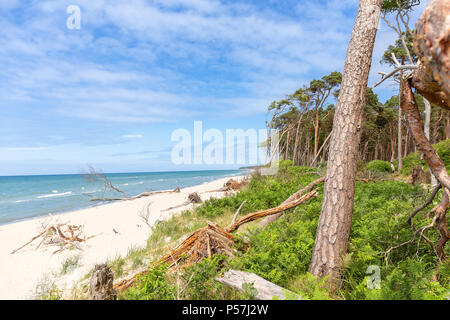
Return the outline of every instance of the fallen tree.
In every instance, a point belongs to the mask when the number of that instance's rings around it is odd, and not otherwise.
[[[155,263],[157,265],[164,263],[168,263],[170,267],[177,266],[177,267],[190,265],[199,262],[204,258],[211,257],[213,254],[220,253],[230,256],[234,256],[234,252],[233,245],[235,238],[231,233],[239,229],[243,224],[293,208],[317,196],[318,192],[314,190],[287,203],[283,203],[277,207],[258,211],[249,214],[231,223],[228,227],[223,228],[213,222],[208,222],[206,227],[197,230],[189,235],[186,239]],[[114,288],[118,291],[123,291],[134,285],[138,276],[148,273],[150,271],[147,270],[136,274],[115,284]]]
[[[126,201],[138,199],[151,196],[158,194],[171,193],[177,193],[181,192],[179,187],[175,188],[177,189],[171,190],[156,191],[148,192],[144,192],[135,196],[131,197],[123,198],[93,198],[89,201]]]
[[[61,223],[57,223],[46,227],[29,241],[23,245],[16,249],[11,252],[11,254],[14,254],[32,243],[41,237],[41,242],[37,245],[36,249],[40,248],[43,245],[51,246],[50,245],[61,247],[59,249],[53,252],[53,254],[60,252],[68,248],[74,247],[75,248],[81,250],[80,244],[86,241],[86,238],[82,237],[83,232],[82,230],[83,226],[78,226]]]
[[[223,276],[215,279],[217,281],[231,287],[236,290],[243,292],[250,284],[254,290],[254,298],[257,300],[271,300],[275,297],[281,300],[286,299],[286,296],[289,295],[297,297],[297,300],[301,300],[301,297],[294,293],[268,281],[263,278],[256,275],[257,274],[242,271],[234,270],[230,270],[225,272]]]

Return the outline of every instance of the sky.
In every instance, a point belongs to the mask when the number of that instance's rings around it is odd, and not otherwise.
[[[281,99],[312,80],[334,71],[343,71],[346,51],[358,5],[356,0],[112,0],[0,0],[0,175],[53,174],[80,173],[89,164],[105,172],[139,172],[238,168],[240,164],[173,164],[171,152],[177,143],[170,138],[176,129],[194,130],[194,121],[202,121],[203,129],[216,129],[224,133],[228,129],[264,129],[269,116],[266,109],[272,101]],[[378,30],[369,82],[372,87],[379,79],[379,71],[389,70],[389,66],[379,64],[384,50],[397,37],[382,21]],[[80,7],[80,29],[67,28],[67,19],[72,15],[66,11],[71,4]],[[375,90],[382,102],[396,93],[394,83],[387,81]],[[411,15],[411,26],[416,21],[428,1],[424,1]]]

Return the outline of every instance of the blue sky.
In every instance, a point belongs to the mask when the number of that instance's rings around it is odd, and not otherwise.
[[[313,79],[336,70],[342,72],[347,47],[357,9],[357,0],[259,0],[220,1],[216,0],[60,0],[49,1],[1,0],[0,9],[0,175],[78,173],[89,163],[106,172],[157,171],[192,169],[226,169],[238,166],[174,166],[170,160],[170,150],[176,143],[171,141],[171,133],[178,128],[192,130],[194,120],[202,120],[204,128],[231,129],[263,129],[268,116],[266,110],[271,101],[282,98]],[[378,72],[389,67],[378,64],[383,51],[396,36],[382,23],[377,37],[369,85],[373,85],[379,77]],[[66,26],[68,5],[78,5],[81,9],[81,30],[69,30]],[[395,86],[387,81],[376,91],[383,100],[395,94]],[[412,16],[413,23],[424,8],[423,3]]]

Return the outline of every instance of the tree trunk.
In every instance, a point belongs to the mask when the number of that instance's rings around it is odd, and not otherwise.
[[[379,22],[382,0],[360,0],[358,11],[347,52],[343,76],[334,119],[332,135],[330,144],[321,215],[319,221],[311,264],[309,270],[313,274],[320,277],[329,275],[333,285],[336,289],[342,270],[342,257],[346,255],[352,219],[356,169],[361,133],[361,125],[366,97],[366,91],[377,27]]]
[[[444,139],[450,139],[450,113],[449,111],[445,111],[447,112],[447,117],[445,126],[444,131]]]
[[[433,103],[450,110],[450,23],[449,15],[450,9],[450,1],[446,0],[431,0],[425,9],[421,17],[416,24],[416,33],[414,39],[414,47],[415,51],[419,57],[421,63],[418,70],[414,74],[412,82],[412,86],[416,88],[420,94]]]
[[[109,267],[105,263],[100,265],[96,265],[94,269],[90,280],[90,284],[89,293],[92,300],[117,300],[117,294],[113,288],[113,282],[114,280],[113,273]]]
[[[318,150],[319,132],[319,110],[317,107],[316,112],[315,119],[315,123],[314,144],[314,155],[312,156],[316,157],[317,155]]]
[[[415,143],[428,165],[434,175],[443,186],[449,190],[450,190],[450,178],[443,162],[425,135],[423,129],[423,125],[420,114],[409,80],[402,80],[402,97],[401,106],[405,114],[410,131],[414,138]]]
[[[398,110],[398,173],[401,174],[403,165],[402,162],[402,110],[400,106],[401,94],[401,90],[399,90],[399,94],[398,99],[399,103]],[[400,73],[400,77],[404,76],[402,71],[401,71]]]
[[[425,111],[425,115],[424,132],[427,139],[430,140],[430,133],[431,113],[431,105],[429,101],[425,98],[424,97]],[[430,173],[431,182],[431,186],[433,187],[437,185],[437,181],[430,169],[429,173]]]

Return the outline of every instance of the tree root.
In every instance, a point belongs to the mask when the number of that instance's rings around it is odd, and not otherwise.
[[[41,242],[37,245],[36,249],[40,248],[42,244],[51,245],[59,245],[61,248],[52,253],[55,254],[64,250],[69,247],[74,247],[80,250],[82,250],[79,244],[84,242],[87,240],[81,237],[82,231],[83,226],[79,226],[64,224],[59,223],[45,228],[44,230],[34,237],[29,241],[20,247],[12,251],[11,254],[14,254],[30,244],[39,238],[42,238]]]
[[[185,267],[192,264],[200,262],[204,258],[210,257],[217,253],[221,253],[231,257],[235,255],[235,249],[233,249],[235,238],[231,233],[237,230],[242,225],[258,219],[267,216],[295,207],[317,196],[317,189],[287,203],[284,203],[277,207],[251,213],[236,221],[233,220],[229,227],[223,228],[213,222],[208,222],[206,227],[197,230],[191,234],[175,248],[155,263],[157,265],[164,263],[169,263],[169,268],[182,266]],[[118,291],[122,291],[128,289],[135,283],[138,276],[148,273],[150,271],[146,270],[121,281],[113,287]]]

